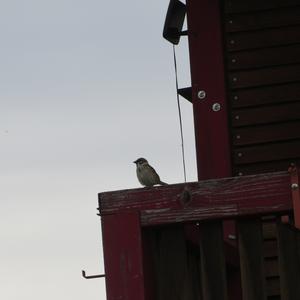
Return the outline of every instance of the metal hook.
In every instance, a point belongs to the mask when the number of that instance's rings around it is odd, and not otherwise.
[[[87,276],[85,271],[83,269],[82,271],[82,276],[86,279],[88,279],[101,278],[105,277],[105,274],[97,275],[93,275]]]

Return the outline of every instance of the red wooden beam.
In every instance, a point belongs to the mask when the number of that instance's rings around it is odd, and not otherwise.
[[[220,0],[187,0],[187,17],[192,87],[192,99],[194,114],[194,119],[198,173],[198,180],[227,177],[232,176],[231,171],[231,159],[226,98],[225,77],[224,73],[222,27],[221,28],[220,4]]]
[[[107,300],[145,300],[143,265],[142,250],[141,231],[140,218],[138,212],[129,212],[113,215],[107,215],[102,217],[102,231],[106,280]]]
[[[298,170],[295,165],[293,165],[289,168],[289,172],[291,176],[291,180],[292,198],[293,202],[294,218],[294,226],[299,229],[300,229],[300,200],[299,179],[299,175]]]
[[[227,219],[251,215],[274,214],[281,214],[289,212],[293,207],[290,183],[290,175],[286,172],[272,173],[248,176],[236,177],[183,184],[172,185],[165,187],[146,188],[103,193],[99,194],[99,208],[102,216],[123,212],[138,211],[141,216],[141,223],[143,226],[173,223],[218,219]]]

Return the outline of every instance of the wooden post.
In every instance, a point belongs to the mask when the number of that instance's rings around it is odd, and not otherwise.
[[[105,260],[106,287],[107,293],[107,300],[145,300],[144,295],[144,284],[142,260],[142,248],[141,235],[140,218],[138,212],[130,212],[104,216],[102,216],[102,228],[103,244]]]

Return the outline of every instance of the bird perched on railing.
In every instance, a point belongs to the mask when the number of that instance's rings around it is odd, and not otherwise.
[[[147,187],[151,187],[158,184],[161,185],[167,185],[167,183],[161,181],[159,176],[156,172],[154,168],[149,165],[148,161],[144,158],[139,158],[133,162],[136,164],[136,169],[137,177],[139,181],[142,185]]]

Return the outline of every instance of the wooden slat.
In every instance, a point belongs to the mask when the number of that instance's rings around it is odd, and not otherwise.
[[[288,159],[291,157],[296,157],[300,155],[300,139],[295,141],[290,141],[282,143],[266,144],[259,145],[255,146],[244,147],[239,149],[236,148],[234,151],[234,160],[235,164],[240,164],[255,163],[265,161],[270,161]]]
[[[241,274],[242,282],[243,300],[266,300],[265,279],[263,267],[263,250],[262,246],[263,240],[262,234],[261,223],[259,219],[255,220],[248,220],[238,221],[238,237],[240,257]]]
[[[183,300],[187,291],[185,290],[187,277],[187,250],[184,235],[183,227],[171,227],[169,228],[162,228],[158,229],[157,252],[156,276],[157,280],[157,298],[162,300],[167,299]]]
[[[282,224],[279,220],[277,225],[278,231],[279,254],[280,276],[281,280],[280,281],[281,294],[282,300],[298,300],[300,293],[300,286],[299,282],[300,276],[300,231],[297,230],[288,225]]]
[[[228,297],[227,293],[226,270],[224,254],[223,243],[223,233],[221,221],[216,223],[205,223],[201,224],[200,243],[201,267],[201,274],[202,292],[203,300],[218,300],[222,299],[226,300]]]
[[[261,162],[242,165],[238,165],[234,166],[234,175],[250,175],[263,173],[270,172],[275,172],[287,170],[291,164],[291,163],[295,163],[296,165],[300,165],[300,155],[298,155],[298,158],[292,158],[285,160],[274,161],[266,162]]]
[[[269,86],[252,88],[250,89],[244,89],[231,91],[230,96],[231,102],[231,106],[234,108],[248,107],[261,105],[268,104],[272,104],[288,102],[299,101],[300,99],[300,80],[299,82]]]
[[[226,46],[228,51],[238,51],[242,50],[269,47],[279,46],[291,44],[295,43],[299,43],[300,37],[300,26],[296,26],[284,27],[278,28],[254,31],[233,33],[226,35]]]
[[[142,246],[140,220],[138,212],[128,212],[116,215],[102,216],[102,231],[104,255],[105,275],[107,299],[111,300],[118,299],[145,300],[143,269]]]
[[[266,281],[266,292],[269,300],[269,297],[274,297],[280,295],[280,278],[278,277],[274,277],[272,278],[268,278]]]
[[[275,240],[265,240],[263,244],[263,252],[264,258],[276,258],[278,255],[278,250],[277,241]]]
[[[300,61],[299,52],[300,54],[300,44],[293,45],[283,46],[278,47],[258,49],[249,51],[233,52],[228,52],[227,63],[229,70],[249,69],[267,67],[280,65],[284,64],[288,64],[299,63]]]
[[[277,230],[276,223],[274,222],[263,222],[262,226],[263,234],[264,241],[269,240],[276,240],[277,238]]]
[[[237,0],[227,0],[229,1],[225,1],[225,12],[228,13],[235,13],[252,11],[256,11],[272,9],[276,9],[284,7],[294,6],[299,4],[299,0],[266,0],[262,1],[260,0],[256,0],[248,1],[246,6],[244,2]]]
[[[294,65],[279,66],[270,68],[254,70],[240,71],[231,72],[229,75],[230,88],[234,89],[237,88],[246,88],[260,86],[285,83],[296,81],[300,81],[300,67],[299,63]]]
[[[279,272],[278,261],[277,256],[276,258],[266,259],[264,260],[264,264],[265,276],[268,277],[279,277]]]
[[[295,6],[289,7],[278,10],[263,11],[240,14],[236,14],[227,16],[225,30],[228,32],[234,32],[241,31],[254,30],[268,28],[285,26],[290,25],[295,25],[300,24],[300,7]]]
[[[236,127],[263,124],[267,124],[276,122],[280,122],[296,120],[300,119],[300,102],[293,102],[291,103],[281,104],[269,106],[239,109],[233,110],[232,115],[232,125]]]
[[[268,125],[264,125],[249,127],[239,128],[233,129],[233,144],[237,146],[241,146],[246,145],[263,143],[281,141],[300,138],[300,120],[296,122],[283,123],[279,123]]]

